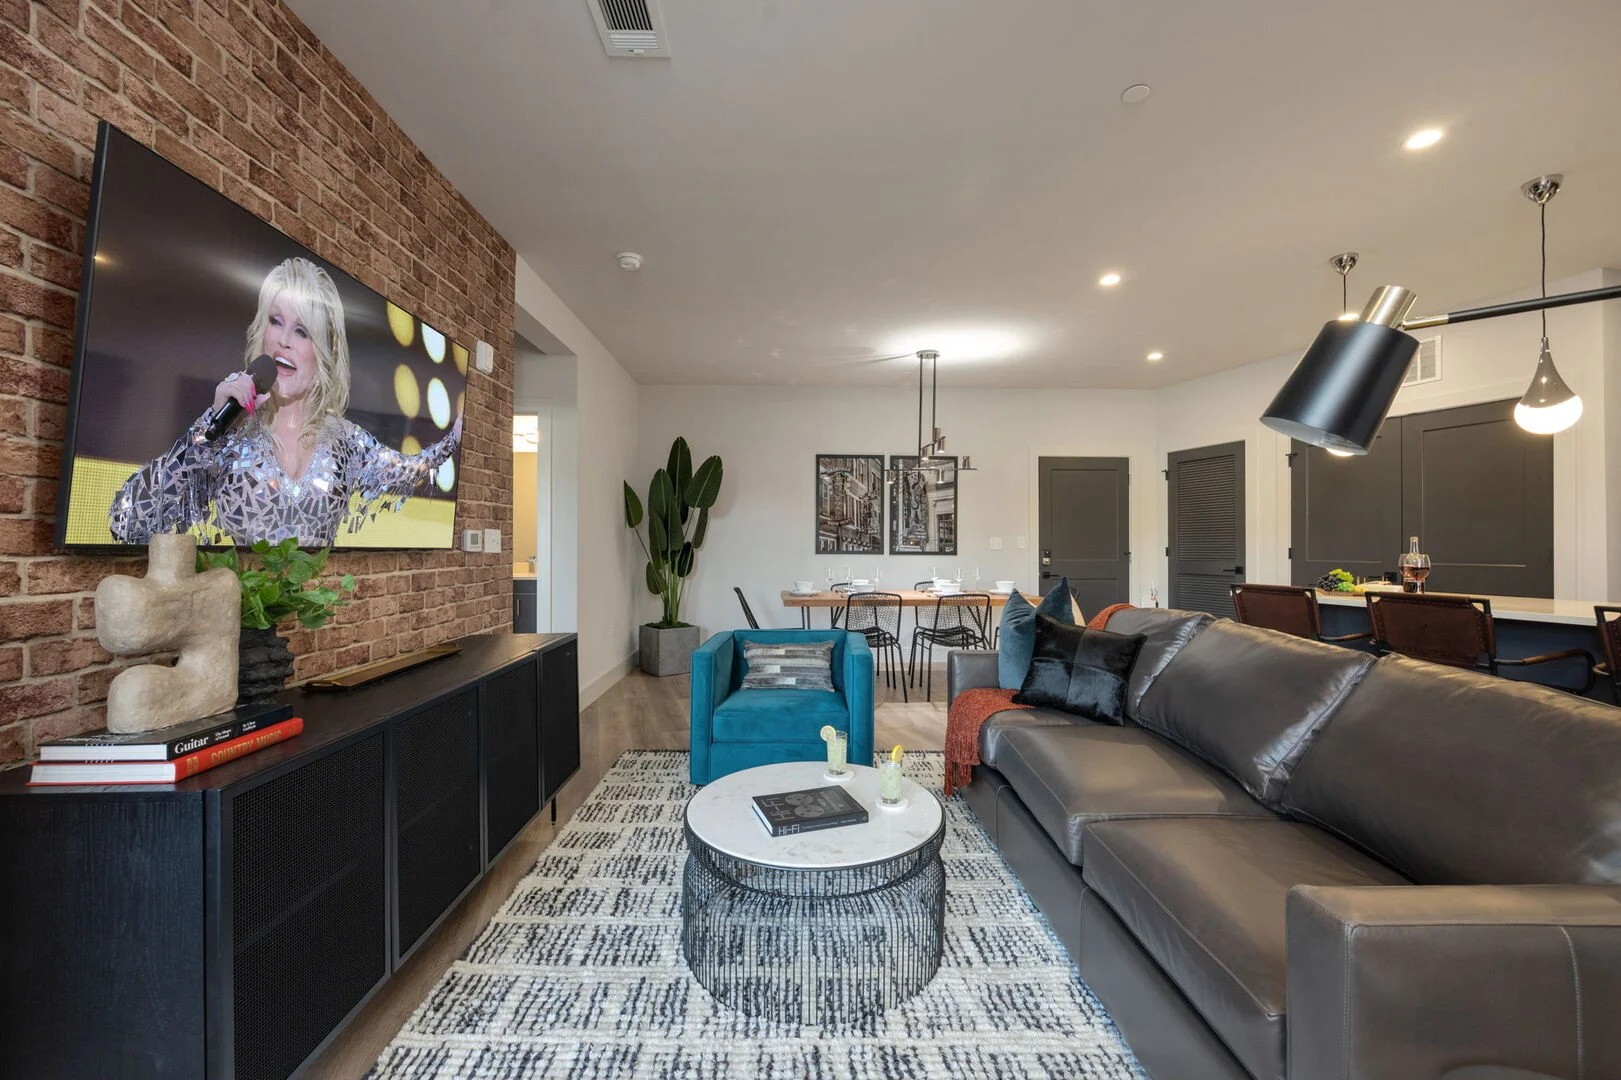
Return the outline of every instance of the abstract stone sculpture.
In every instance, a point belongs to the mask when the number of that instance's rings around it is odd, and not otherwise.
[[[150,664],[132,667],[117,675],[109,687],[106,724],[111,732],[140,732],[191,721],[232,709],[237,697],[240,588],[236,574],[222,567],[195,573],[196,540],[188,534],[159,534],[150,539],[148,572],[144,579],[116,574],[101,581],[96,591],[96,630],[102,648],[118,656],[177,650],[179,655],[173,666]]]

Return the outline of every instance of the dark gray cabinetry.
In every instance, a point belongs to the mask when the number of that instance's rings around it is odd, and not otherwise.
[[[288,693],[306,727],[302,736],[174,785],[151,788],[28,789],[25,768],[0,775],[0,1076],[45,1080],[91,1076],[280,1080],[301,1070],[423,941],[579,765],[578,694],[573,635],[492,635],[463,639],[463,652],[343,695]]]

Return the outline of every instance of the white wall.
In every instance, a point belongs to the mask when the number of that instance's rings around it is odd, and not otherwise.
[[[641,581],[641,562],[632,558],[632,541],[623,522],[621,479],[632,475],[636,449],[637,387],[615,358],[521,257],[516,264],[516,298],[518,307],[538,322],[576,357],[577,489],[577,582],[583,584],[578,612],[581,705],[589,703],[631,667],[635,653],[634,587]]]
[[[741,585],[762,626],[798,626],[799,614],[782,608],[778,593],[798,577],[823,583],[829,566],[840,576],[847,565],[857,577],[880,572],[882,583],[909,586],[938,566],[943,574],[960,568],[970,579],[977,566],[985,583],[1007,576],[1030,588],[1037,576],[1036,461],[1041,456],[1110,456],[1131,458],[1130,530],[1133,553],[1154,553],[1164,542],[1154,499],[1159,492],[1153,393],[1144,391],[940,391],[940,421],[952,453],[971,455],[977,471],[959,474],[958,557],[815,554],[815,454],[914,453],[916,392],[911,386],[855,394],[829,387],[641,386],[640,443],[632,484],[642,492],[676,436],[685,435],[696,459],[719,453],[725,465],[725,479],[682,617],[708,633],[744,624],[731,587]],[[1154,579],[1141,555],[1135,560],[1130,595],[1137,598]],[[657,602],[641,587],[638,602],[642,619],[656,617]],[[990,537],[1001,537],[1003,550],[991,551]]]
[[[1601,599],[1621,590],[1621,497],[1609,490],[1621,481],[1621,445],[1606,435],[1621,423],[1621,302],[1556,309],[1548,313],[1548,328],[1556,363],[1568,383],[1584,398],[1584,419],[1569,431],[1553,436],[1555,464],[1555,596],[1572,599]],[[1261,426],[1259,417],[1298,359],[1296,352],[1167,388],[1158,395],[1160,458],[1172,451],[1238,440],[1246,442],[1246,505],[1247,577],[1253,581],[1289,581],[1290,500],[1287,439]],[[1530,382],[1542,331],[1536,314],[1466,323],[1418,333],[1441,338],[1441,381],[1402,389],[1390,413],[1395,416],[1521,396]],[[1590,289],[1621,279],[1616,271],[1594,271],[1550,284],[1550,294]],[[1535,295],[1530,292],[1480,301],[1482,305]],[[1167,509],[1162,496],[1157,509],[1163,533]],[[1158,573],[1165,576],[1163,556]]]

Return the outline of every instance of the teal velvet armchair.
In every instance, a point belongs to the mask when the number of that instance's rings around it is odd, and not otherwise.
[[[862,635],[836,630],[739,630],[716,634],[693,654],[691,663],[690,778],[699,786],[736,771],[770,763],[822,759],[826,753],[819,729],[828,724],[848,732],[850,762],[869,766],[873,760],[874,674],[872,653]],[[743,647],[746,642],[808,642],[834,640],[832,664],[833,691],[789,689],[741,689],[746,668]]]

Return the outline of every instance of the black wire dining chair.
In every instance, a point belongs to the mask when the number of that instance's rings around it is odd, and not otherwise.
[[[749,628],[754,629],[760,628],[755,616],[750,607],[740,587],[733,586],[734,590],[736,594]]]
[[[932,700],[932,654],[935,644],[948,648],[988,649],[992,604],[990,595],[984,592],[937,596],[933,610],[918,607],[918,625],[914,630],[908,667],[908,681],[915,685],[916,665],[921,658],[925,671],[926,700]],[[925,612],[933,617],[926,619]]]
[[[861,633],[877,656],[878,667],[884,671],[885,684],[892,689],[899,681],[903,694],[903,702],[907,701],[906,674],[900,651],[901,616],[903,604],[900,594],[879,592],[853,593],[847,597],[843,612],[845,629],[850,632]]]
[[[830,623],[830,628],[838,628],[842,613],[842,609],[836,606],[829,607]],[[831,583],[828,588],[830,592],[849,586],[849,581]]]

